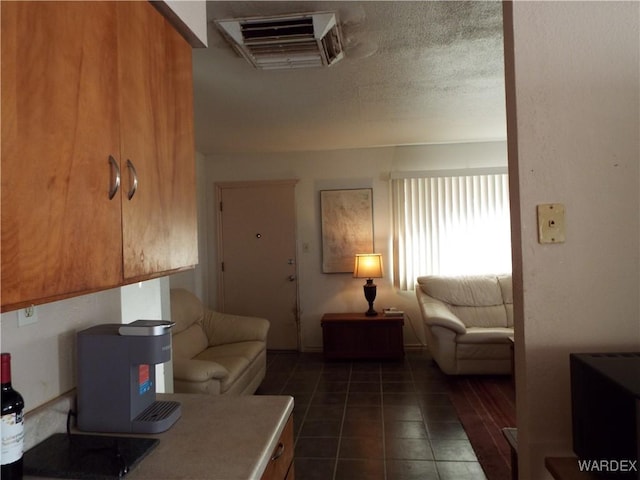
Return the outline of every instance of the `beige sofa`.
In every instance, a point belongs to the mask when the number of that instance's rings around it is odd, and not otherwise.
[[[451,277],[441,276],[425,276],[417,278],[416,293],[422,316],[427,345],[434,359],[445,374],[507,374],[511,372],[511,344],[509,337],[513,337],[513,300],[511,275],[484,275]]]
[[[171,315],[175,325],[172,329],[174,392],[239,395],[254,393],[264,378],[266,370],[266,340],[270,325],[267,319],[225,314],[206,309],[195,295],[185,289],[171,289]]]

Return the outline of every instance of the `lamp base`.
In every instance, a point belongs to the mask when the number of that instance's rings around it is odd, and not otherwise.
[[[365,297],[369,305],[369,308],[367,312],[365,312],[365,316],[377,316],[378,312],[375,311],[373,307],[373,303],[376,297],[377,290],[377,286],[373,283],[373,279],[367,279],[366,284],[363,286]]]

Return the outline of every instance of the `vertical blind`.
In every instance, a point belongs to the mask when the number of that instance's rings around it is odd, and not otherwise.
[[[506,173],[492,174],[438,176],[422,178],[392,178],[392,199],[394,271],[394,285],[401,290],[412,290],[419,275],[467,275],[511,272],[511,252],[508,177]]]

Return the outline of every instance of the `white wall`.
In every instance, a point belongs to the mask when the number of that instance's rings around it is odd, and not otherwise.
[[[208,303],[212,308],[216,308],[217,276],[218,261],[215,250],[217,232],[214,187],[215,182],[255,180],[268,180],[294,178],[299,180],[296,189],[296,202],[300,304],[301,308],[301,347],[303,351],[321,350],[322,344],[320,320],[324,313],[332,311],[356,311],[366,309],[367,305],[362,292],[363,279],[353,279],[351,274],[323,274],[321,270],[321,236],[319,210],[319,191],[324,189],[355,188],[374,188],[374,242],[376,251],[382,253],[386,268],[385,278],[376,280],[378,293],[375,304],[377,310],[392,305],[407,312],[409,319],[405,326],[405,343],[410,346],[423,344],[423,333],[414,292],[397,292],[392,288],[389,274],[391,264],[390,235],[389,174],[393,171],[405,171],[506,165],[506,141],[489,143],[400,147],[268,154],[216,155],[207,158],[204,167],[206,202],[201,208],[206,212],[205,224],[199,227],[207,231],[209,260],[208,271],[201,272],[209,278]],[[302,244],[308,245],[308,251],[302,251]]]
[[[5,313],[0,316],[0,326],[2,351],[12,353],[12,380],[14,388],[22,394],[25,401],[25,410],[28,411],[75,387],[75,332],[96,324],[118,322],[120,317],[120,299],[119,288],[98,293],[38,306],[36,308],[38,322],[34,324],[18,327],[18,311]]]
[[[639,2],[520,2],[508,3],[505,18],[510,172],[517,209],[513,209],[515,233],[514,277],[516,297],[517,405],[521,480],[551,478],[544,468],[544,456],[572,455],[569,371],[568,358],[569,352],[640,350],[639,175],[640,151]],[[566,243],[555,245],[537,244],[535,208],[538,203],[564,202],[566,210]],[[508,12],[513,7],[513,21]]]
[[[0,317],[0,341],[2,352],[9,352],[12,356],[12,381],[14,388],[23,395],[27,412],[76,387],[76,332],[97,324],[108,323],[126,323],[138,319],[171,319],[168,297],[169,279],[163,278],[97,293],[37,306],[37,323],[18,327],[18,311],[3,313]],[[157,380],[162,389],[172,390],[172,371],[161,368]]]

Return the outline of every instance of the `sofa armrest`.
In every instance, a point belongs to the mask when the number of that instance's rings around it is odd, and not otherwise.
[[[424,323],[428,326],[438,326],[449,329],[458,334],[462,334],[466,333],[466,325],[447,307],[445,303],[429,295],[423,290],[419,281],[415,288],[416,295]]]
[[[262,318],[228,314],[207,310],[204,316],[202,325],[208,339],[210,346],[249,341],[261,341],[266,342],[267,336],[270,326],[270,322],[266,319]]]
[[[425,303],[421,306],[425,323],[430,326],[440,326],[454,331],[457,333],[462,334],[466,333],[466,327],[462,321],[443,304],[438,302],[428,302],[430,303]]]
[[[229,373],[225,367],[215,362],[195,359],[173,358],[173,375],[175,379],[192,382],[204,382],[214,378],[217,379],[223,379],[227,377]]]

